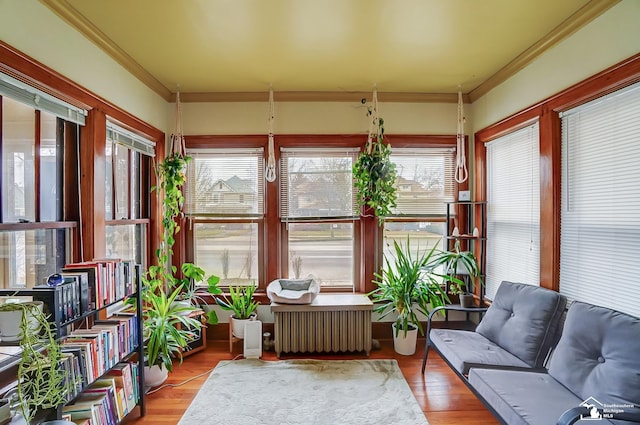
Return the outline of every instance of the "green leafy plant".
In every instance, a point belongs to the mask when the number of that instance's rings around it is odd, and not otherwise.
[[[21,336],[20,342],[21,352],[21,358],[18,368],[18,376],[17,397],[22,414],[27,424],[31,423],[38,410],[56,408],[68,401],[68,389],[64,384],[65,379],[64,372],[59,366],[61,355],[60,347],[57,338],[47,317],[35,303],[11,303],[0,306],[1,311],[22,311],[20,326]]]
[[[477,259],[472,251],[460,251],[460,241],[456,241],[453,251],[444,251],[438,254],[433,264],[437,266],[442,265],[444,268],[444,277],[450,283],[449,290],[453,295],[460,295],[469,293],[469,285],[470,281],[479,282],[480,285],[484,285],[480,275],[480,270]],[[463,280],[457,277],[462,274]],[[468,279],[463,276],[468,275]]]
[[[144,334],[146,342],[147,361],[149,366],[164,366],[168,371],[172,371],[173,361],[177,357],[182,363],[182,353],[187,345],[198,338],[201,327],[200,321],[186,315],[192,310],[174,302],[180,293],[180,288],[177,288],[169,294],[164,290],[148,291],[144,298],[147,307],[144,312]]]
[[[429,250],[422,251],[418,250],[414,256],[411,251],[409,237],[404,246],[394,240],[394,249],[395,257],[385,255],[385,266],[380,273],[375,273],[374,282],[378,287],[369,294],[377,305],[373,310],[380,314],[380,320],[392,313],[397,313],[396,326],[396,337],[401,329],[405,336],[411,325],[416,326],[422,335],[424,331],[416,313],[417,311],[425,315],[429,315],[429,308],[443,305],[449,301],[448,297],[440,283],[444,276],[435,272],[434,262],[437,258],[438,251],[435,246]]]
[[[255,285],[250,285],[248,286],[229,286],[229,295],[224,294],[220,297],[216,297],[216,302],[223,310],[232,311],[236,319],[244,320],[250,318],[256,311],[259,304],[257,301],[253,300],[253,295],[255,291]]]
[[[390,160],[391,148],[384,140],[384,119],[373,117],[376,121],[377,131],[370,135],[364,150],[358,157],[352,169],[353,176],[357,190],[357,202],[359,207],[369,207],[379,220],[379,224],[383,223],[385,217],[391,214],[392,210],[396,205],[397,199],[396,186],[397,174],[395,164]],[[373,111],[369,110],[370,116]]]

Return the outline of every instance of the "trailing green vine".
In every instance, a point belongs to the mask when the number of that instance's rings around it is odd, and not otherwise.
[[[396,184],[397,176],[395,164],[390,160],[391,148],[384,140],[384,120],[373,114],[374,124],[376,131],[370,135],[364,150],[359,156],[352,170],[357,190],[357,202],[359,207],[368,207],[379,220],[381,226],[386,216],[390,215],[397,202]],[[367,114],[373,115],[371,108]]]
[[[68,401],[68,388],[65,384],[65,372],[59,365],[61,357],[60,346],[48,320],[44,313],[33,303],[4,304],[3,310],[22,310],[20,326],[21,336],[20,344],[21,350],[21,359],[18,369],[18,378],[17,395],[19,402],[19,407],[27,424],[30,424],[37,412],[42,409],[56,408]]]

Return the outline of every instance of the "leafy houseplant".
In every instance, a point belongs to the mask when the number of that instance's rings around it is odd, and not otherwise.
[[[142,277],[143,320],[146,343],[145,347],[148,366],[164,366],[166,371],[172,371],[173,358],[178,357],[182,361],[182,353],[191,341],[198,337],[203,323],[188,316],[196,308],[190,303],[186,306],[175,302],[180,299],[187,299],[191,301],[195,295],[196,282],[204,280],[204,270],[191,263],[184,263],[181,267],[182,277],[176,277],[177,267],[170,264],[176,235],[180,229],[177,219],[180,215],[184,199],[182,187],[186,180],[186,167],[191,158],[179,153],[172,153],[155,167],[158,185],[152,188],[162,194],[162,218],[163,232],[159,247],[155,251],[157,264],[150,266]],[[210,292],[215,293],[219,291],[217,284],[219,280],[216,276],[211,276],[207,281]],[[209,323],[217,323],[216,312],[212,310],[208,313]]]
[[[379,220],[379,224],[383,223],[385,217],[391,214],[391,209],[395,207],[397,199],[396,186],[397,175],[395,165],[390,159],[391,147],[384,142],[384,119],[377,117],[377,113],[370,109],[369,114],[373,116],[375,131],[370,134],[364,151],[361,152],[352,168],[352,172],[357,190],[357,202],[359,207],[369,207]]]
[[[417,254],[412,254],[410,247],[410,241],[407,237],[406,246],[394,241],[395,258],[385,255],[385,266],[381,273],[376,273],[374,282],[378,287],[369,294],[377,305],[374,309],[382,319],[392,313],[397,313],[397,318],[395,322],[395,338],[402,329],[405,337],[411,328],[417,328],[421,334],[425,333],[417,316],[416,311],[428,316],[430,306],[435,307],[443,305],[450,300],[440,284],[443,275],[435,273],[433,263],[437,258],[436,247],[423,251],[418,250]]]
[[[18,368],[18,375],[17,398],[21,412],[27,424],[31,423],[38,410],[55,408],[67,402],[68,392],[64,384],[65,379],[64,372],[59,366],[61,355],[60,347],[55,334],[45,314],[35,303],[11,303],[0,306],[0,311],[22,311],[20,325],[21,337],[20,341],[21,357]]]
[[[229,286],[229,296],[223,294],[221,297],[216,297],[216,302],[222,309],[233,313],[232,318],[234,329],[233,334],[238,337],[244,337],[243,327],[236,321],[244,321],[251,320],[255,315],[259,303],[252,298],[256,288],[253,284],[247,286]]]
[[[461,305],[468,308],[472,302],[473,298],[469,293],[469,285],[470,281],[477,282],[481,285],[483,284],[480,274],[480,270],[477,259],[472,251],[460,251],[460,241],[455,241],[454,250],[441,252],[435,262],[435,265],[444,265],[445,278],[449,283],[449,293],[460,296]],[[457,276],[462,275],[462,280]]]

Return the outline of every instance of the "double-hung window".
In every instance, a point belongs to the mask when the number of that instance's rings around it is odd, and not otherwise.
[[[2,129],[0,133],[1,159],[1,180],[2,204],[0,220],[0,287],[28,288],[46,281],[47,276],[58,271],[73,256],[71,251],[73,231],[78,229],[78,190],[78,178],[79,174],[77,157],[80,126],[84,124],[85,111],[55,98],[6,75],[0,73],[0,114]]]
[[[144,267],[147,256],[146,248],[147,244],[148,227],[150,222],[150,206],[149,197],[150,187],[151,159],[155,153],[155,143],[108,121],[105,156],[106,160],[106,197],[105,201],[106,223],[106,254],[108,258],[117,258],[127,260],[133,260]]]
[[[455,149],[451,147],[413,147],[411,148],[392,148],[390,160],[395,164],[398,178],[396,183],[397,193],[397,204],[392,216],[386,219],[384,225],[384,256],[392,261],[395,256],[394,241],[406,246],[408,237],[410,241],[410,247],[414,254],[419,250],[423,252],[435,246],[445,250],[444,240],[445,226],[446,202],[454,201],[454,183]]]
[[[187,183],[185,187],[185,212],[189,219],[188,228],[191,235],[193,251],[192,256],[194,262],[205,270],[205,274],[220,276],[222,286],[235,285],[257,285],[264,273],[262,244],[264,228],[264,148],[222,148],[188,149],[187,154],[192,157],[187,169]]]
[[[537,122],[486,143],[487,155],[487,245],[486,268],[486,295],[492,299],[500,283],[504,280],[539,285],[540,279],[540,191],[539,127]]]
[[[640,297],[640,286],[637,281],[640,269],[640,134],[640,83],[631,86],[562,113],[562,196],[560,263],[560,292],[571,300],[575,299],[609,307],[638,316],[640,311],[637,301]]]
[[[352,173],[352,167],[358,153],[356,148],[282,147],[280,165],[280,216],[283,228],[283,268],[290,278],[314,277],[325,288],[337,289],[342,288],[351,290],[359,278],[359,259],[356,254],[357,229],[355,223],[359,216],[355,197]]]

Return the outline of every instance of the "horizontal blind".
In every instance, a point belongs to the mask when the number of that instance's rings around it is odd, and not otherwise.
[[[148,156],[155,157],[155,142],[149,140],[117,125],[111,122],[107,122],[106,128],[107,130],[107,139],[113,142]]]
[[[209,217],[262,217],[264,212],[264,148],[209,149],[188,149],[187,154],[192,157],[187,169],[187,182],[185,186],[185,213],[192,216]]]
[[[47,112],[55,116],[76,124],[84,125],[87,111],[70,104],[38,89],[24,83],[3,73],[0,73],[0,95],[9,97],[36,109]]]
[[[359,151],[353,148],[281,148],[280,197],[280,214],[282,219],[292,220],[324,220],[328,218],[354,218],[359,216],[353,181],[352,167],[357,157]]]
[[[535,285],[539,285],[540,267],[540,205],[539,128],[537,123],[511,133],[487,143],[487,233],[486,290],[488,298],[492,299],[500,283],[505,280]]]
[[[392,148],[390,159],[395,163],[398,177],[397,184],[397,204],[392,212],[392,216],[402,216],[423,217],[444,216],[446,212],[445,202],[450,202],[454,200],[454,185],[455,149],[451,148]]]
[[[640,272],[640,82],[632,86],[568,111],[562,114],[562,191],[560,278],[560,292],[572,300],[579,300],[615,309],[640,317],[640,285],[638,278]]]

